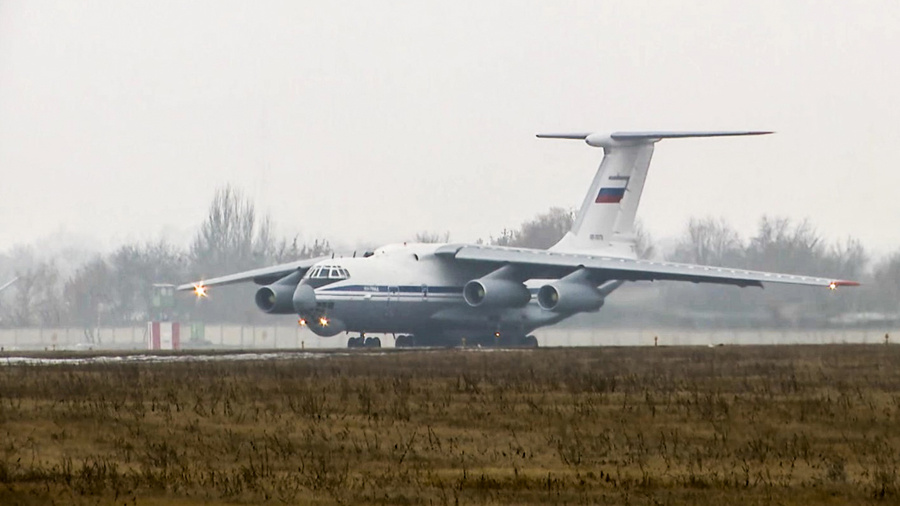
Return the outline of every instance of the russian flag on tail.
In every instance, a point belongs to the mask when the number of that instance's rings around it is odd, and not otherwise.
[[[616,188],[609,187],[605,188],[601,188],[595,200],[595,203],[619,203],[624,196],[626,188]]]

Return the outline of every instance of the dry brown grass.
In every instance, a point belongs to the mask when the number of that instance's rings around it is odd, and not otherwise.
[[[0,504],[204,504],[209,503],[482,504],[607,503],[780,504],[897,502],[900,498],[900,347],[836,346],[801,347],[547,349],[509,352],[421,351],[266,361],[0,367]]]

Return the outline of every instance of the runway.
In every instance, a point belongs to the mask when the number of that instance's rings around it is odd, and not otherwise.
[[[150,354],[146,353],[111,355],[99,355],[84,357],[72,357],[13,356],[3,357],[0,361],[0,366],[14,366],[25,365],[38,366],[61,365],[111,364],[122,363],[169,363],[192,362],[229,362],[271,360],[304,360],[351,355],[345,351],[338,351],[330,352],[276,352],[218,353],[202,354],[194,353]],[[385,355],[386,353],[375,352],[368,355]]]
[[[0,366],[44,366],[67,365],[155,363],[219,362],[311,360],[338,357],[354,356],[383,357],[412,352],[437,353],[446,351],[484,353],[489,352],[520,352],[532,350],[523,348],[436,348],[368,349],[349,351],[340,349],[312,351],[290,351],[226,352],[219,351],[201,352],[193,351],[165,353],[111,353],[93,352],[88,356],[76,353],[65,356],[64,352],[47,352],[47,356],[37,353],[0,357]]]

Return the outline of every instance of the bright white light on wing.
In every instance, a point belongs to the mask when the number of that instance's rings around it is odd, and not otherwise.
[[[837,284],[836,282],[832,282],[829,284],[829,288],[832,290],[835,290],[837,288]]]
[[[328,318],[323,316],[319,318],[319,322],[320,326],[325,327],[327,327],[329,323]]]
[[[298,321],[298,325],[301,326],[306,326],[307,324],[306,319],[304,318],[299,318]]]
[[[208,288],[204,285],[201,283],[197,283],[199,284],[194,284],[194,291],[195,295],[199,298],[203,298],[208,296]]]

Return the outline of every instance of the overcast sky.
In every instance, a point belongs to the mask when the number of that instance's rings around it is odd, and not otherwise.
[[[832,240],[852,235],[882,252],[900,247],[900,171],[897,164],[900,135],[900,2],[749,1],[745,2],[547,2],[426,2],[0,1],[0,251],[61,233],[88,239],[103,248],[163,236],[185,242],[203,219],[215,188],[231,182],[273,217],[279,232],[349,244],[402,241],[421,231],[450,232],[454,241],[472,241],[514,226],[553,206],[579,206],[603,153],[578,141],[536,140],[537,131],[676,129],[772,129],[779,133],[766,137],[664,141],[657,145],[639,216],[656,238],[677,235],[691,216],[721,216],[749,236],[762,214],[809,218]]]

